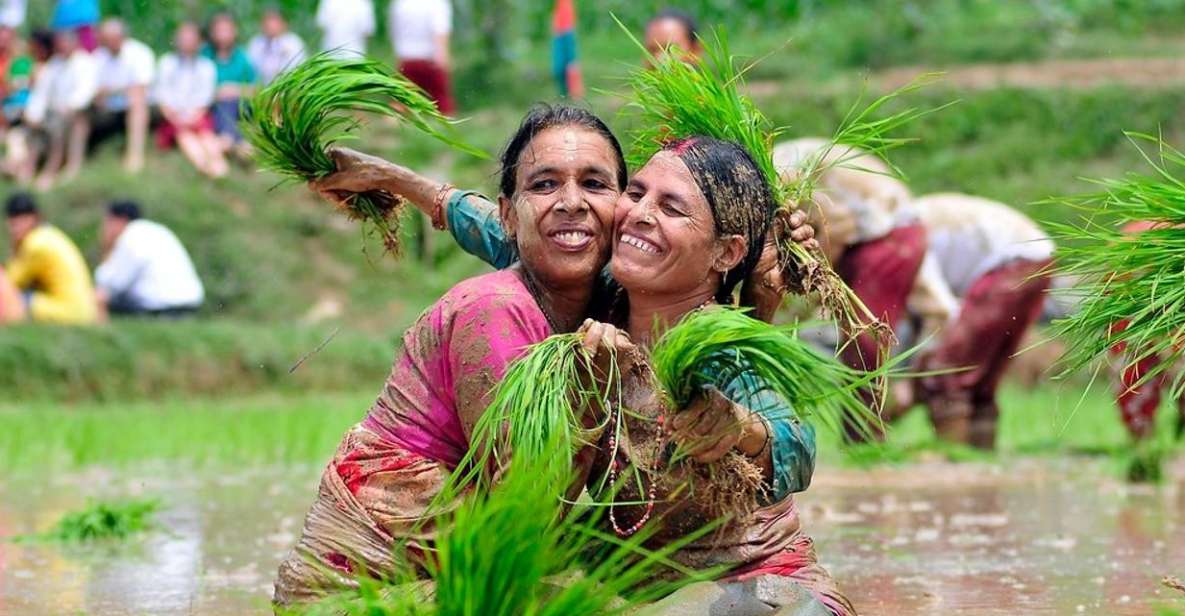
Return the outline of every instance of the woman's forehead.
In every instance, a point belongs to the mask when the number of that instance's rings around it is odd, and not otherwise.
[[[529,143],[520,156],[519,165],[522,171],[539,167],[567,168],[571,166],[583,168],[592,166],[602,167],[611,172],[616,166],[616,154],[604,136],[593,130],[575,126],[561,126],[546,129],[537,134]]]

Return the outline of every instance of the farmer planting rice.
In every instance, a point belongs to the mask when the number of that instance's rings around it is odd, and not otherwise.
[[[821,164],[828,166],[818,179],[811,222],[821,230],[820,238],[824,253],[844,281],[869,310],[872,316],[890,327],[896,326],[904,315],[909,294],[914,285],[926,254],[926,231],[911,204],[912,196],[908,188],[883,161],[853,146],[833,144],[830,139],[804,138],[778,144],[773,151],[774,163],[786,179],[793,180],[810,168]],[[863,370],[875,370],[881,365],[884,341],[869,332],[861,332],[843,346],[843,358],[849,366]]]
[[[917,291],[910,298],[910,313],[922,321],[920,340],[933,339],[933,347],[923,352],[917,361],[921,371],[950,371],[945,374],[925,376],[914,381],[918,399],[927,405],[938,436],[950,441],[990,450],[995,444],[999,412],[996,393],[1001,379],[1024,334],[1038,318],[1050,283],[1049,269],[1055,243],[1034,221],[1004,204],[961,194],[934,194],[917,199],[914,204],[925,225],[929,244],[927,259]]]

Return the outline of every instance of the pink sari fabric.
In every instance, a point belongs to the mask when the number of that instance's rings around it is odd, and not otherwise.
[[[350,574],[389,572],[395,564],[407,561],[408,554],[394,554],[395,545],[406,545],[413,553],[430,545],[436,529],[425,520],[429,506],[468,450],[471,423],[488,406],[495,385],[501,380],[509,364],[552,333],[543,313],[515,270],[505,270],[461,282],[424,313],[406,333],[388,380],[365,420],[349,430],[323,474],[317,500],[307,515],[301,539],[280,568],[274,600],[281,605],[305,602],[353,585]]]

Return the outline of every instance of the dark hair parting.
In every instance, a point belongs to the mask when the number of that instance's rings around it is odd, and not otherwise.
[[[622,148],[617,138],[600,118],[586,109],[567,105],[550,105],[541,103],[534,106],[523,119],[501,156],[501,174],[499,188],[503,196],[512,197],[515,191],[517,169],[521,155],[536,135],[548,129],[557,127],[574,126],[590,130],[604,137],[611,145],[617,160],[617,182],[619,191],[624,190],[628,180],[628,173]]]

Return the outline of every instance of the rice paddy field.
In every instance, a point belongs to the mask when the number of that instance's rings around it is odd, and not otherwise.
[[[0,327],[0,614],[267,614],[276,566],[295,542],[322,469],[346,429],[364,415],[383,381],[403,330],[454,282],[487,269],[410,215],[401,226],[403,258],[387,258],[381,237],[367,236],[300,187],[244,164],[221,182],[209,183],[174,153],[151,156],[145,173],[133,179],[121,173],[119,143],[100,147],[77,180],[37,196],[49,218],[76,239],[93,266],[99,255],[98,225],[105,202],[134,197],[185,241],[207,286],[208,302],[199,317],[182,323],[124,322],[92,328]],[[894,424],[884,445],[843,449],[832,434],[820,435],[820,463],[811,488],[797,497],[807,535],[861,614],[1014,614],[1185,615],[1185,546],[1185,444],[1175,437],[1174,407],[1165,401],[1154,446],[1164,457],[1161,481],[1132,484],[1125,477],[1136,452],[1119,420],[1105,372],[1054,380],[1056,346],[1028,351],[1003,389],[1000,448],[992,454],[940,444],[919,408]],[[885,115],[911,109],[943,109],[912,121],[903,133],[918,139],[890,155],[916,193],[961,191],[1009,203],[1054,229],[1077,214],[1051,197],[1096,190],[1082,178],[1115,178],[1147,167],[1123,132],[1153,133],[1184,149],[1185,4],[1179,0],[964,0],[946,3],[870,0],[832,2],[686,2],[727,26],[735,53],[765,59],[748,74],[747,92],[788,137],[829,135],[861,96],[867,102],[934,70],[945,77],[886,106]],[[542,3],[518,0],[456,1],[461,25],[506,28],[496,56],[484,54],[482,31],[458,34],[457,81],[464,120],[456,137],[486,152],[497,153],[530,102],[552,99]],[[657,3],[580,2],[589,105],[623,134],[636,120],[618,115],[621,88],[640,56],[609,17],[588,8],[604,3],[635,29]],[[380,118],[350,145],[462,186],[494,191],[496,167]],[[162,45],[170,24],[198,3],[183,2],[148,11],[140,0],[104,0],[104,10],[122,12]],[[221,3],[244,17],[254,16],[262,2]],[[283,7],[308,13],[313,0],[285,0]],[[310,18],[293,20],[302,35],[313,32]],[[50,3],[31,3],[35,18],[45,17]],[[86,543],[61,537],[111,536]],[[530,16],[511,24],[498,15]]]

